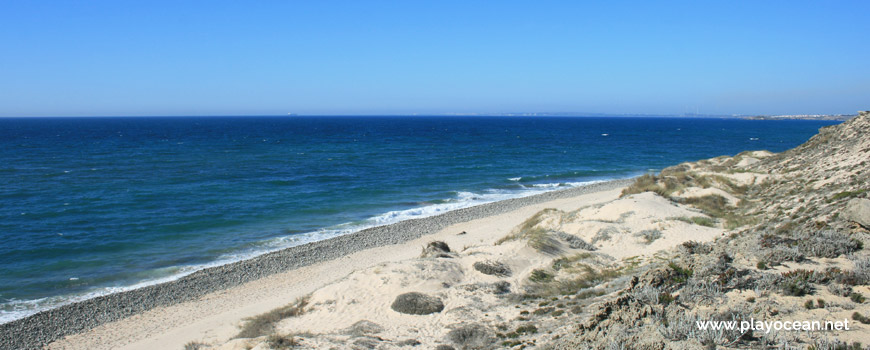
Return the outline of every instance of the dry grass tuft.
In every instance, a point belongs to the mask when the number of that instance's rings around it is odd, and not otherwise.
[[[276,324],[282,320],[287,318],[300,316],[305,313],[305,308],[308,304],[308,297],[304,297],[298,299],[293,303],[254,317],[248,318],[235,338],[254,338],[270,334],[274,332]]]
[[[615,279],[625,274],[626,270],[613,269],[605,268],[607,269],[596,270],[586,265],[581,265],[583,272],[578,273],[577,277],[569,279],[555,279],[553,275],[541,270],[535,270],[529,279],[538,284],[529,287],[529,290],[532,294],[540,296],[571,295],[577,294],[585,290]],[[543,276],[535,276],[535,271],[541,271]]]
[[[528,240],[529,246],[546,254],[557,255],[563,251],[561,242],[557,239],[558,233],[538,226],[549,217],[557,216],[561,216],[562,212],[556,209],[548,208],[537,213],[515,228],[512,233],[498,240],[495,244],[498,245],[510,241],[522,239]]]

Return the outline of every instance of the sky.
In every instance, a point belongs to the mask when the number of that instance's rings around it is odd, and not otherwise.
[[[629,114],[848,114],[870,108],[870,1],[292,1],[148,1],[98,0],[28,1],[0,0],[0,116],[272,115],[300,114],[329,115],[562,112]]]

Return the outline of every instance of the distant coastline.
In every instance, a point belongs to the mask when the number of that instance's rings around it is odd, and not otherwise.
[[[855,114],[843,115],[845,114],[838,114],[834,115],[769,115],[771,116],[763,115],[743,117],[740,119],[753,120],[818,120],[841,121],[845,121],[850,119],[856,116]]]

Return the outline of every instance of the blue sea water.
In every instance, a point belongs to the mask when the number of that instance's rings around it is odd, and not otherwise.
[[[492,201],[576,186],[593,181],[630,177],[682,162],[758,149],[782,151],[803,143],[821,127],[836,123],[823,121],[753,121],[729,119],[653,118],[531,117],[159,117],[151,118],[0,118],[0,323],[63,303],[175,278],[198,269],[369,227]]]

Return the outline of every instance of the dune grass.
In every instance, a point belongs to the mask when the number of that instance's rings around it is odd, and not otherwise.
[[[716,227],[716,221],[711,218],[701,216],[689,217],[684,216],[682,217],[672,217],[667,219],[677,220],[691,224],[693,224],[708,227]]]
[[[562,252],[562,244],[557,238],[555,232],[538,226],[549,217],[562,214],[560,210],[548,208],[537,213],[515,228],[512,233],[502,238],[495,242],[496,246],[510,241],[524,239],[528,241],[529,246],[539,251],[547,254],[556,255]]]
[[[298,299],[294,302],[285,306],[277,308],[266,313],[254,317],[248,318],[235,338],[254,338],[274,333],[276,324],[282,320],[292,317],[296,317],[305,313],[305,308],[308,304],[309,297],[306,296]]]

